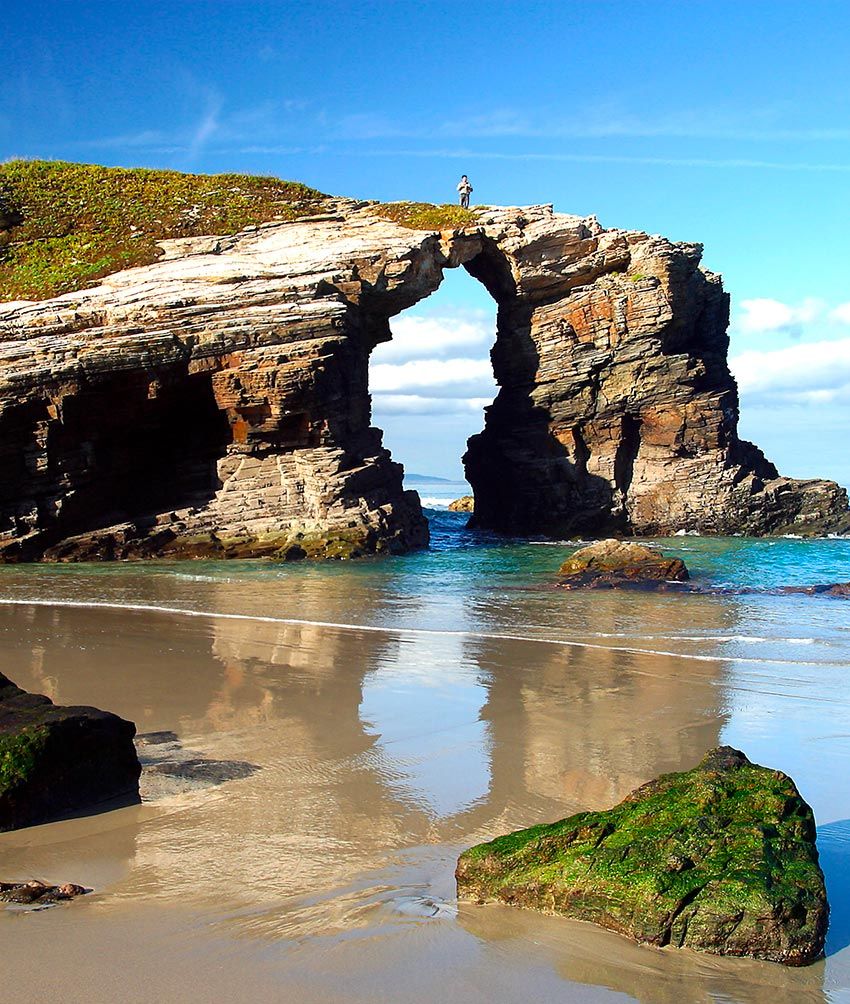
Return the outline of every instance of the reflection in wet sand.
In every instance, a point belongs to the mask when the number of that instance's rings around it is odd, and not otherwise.
[[[166,613],[24,606],[0,608],[0,637],[7,674],[28,689],[47,691],[57,701],[105,706],[137,721],[141,732],[174,731],[184,746],[215,760],[248,762],[261,768],[243,780],[160,798],[135,809],[0,836],[2,871],[95,884],[100,911],[85,909],[89,943],[75,935],[77,951],[94,953],[103,925],[125,924],[128,939],[140,936],[156,906],[167,929],[179,917],[190,917],[198,960],[225,938],[233,967],[250,969],[257,948],[237,949],[241,942],[267,945],[253,992],[258,1000],[289,991],[304,1000],[444,999],[445,966],[456,965],[466,1000],[526,1000],[537,991],[552,1000],[614,1000],[608,988],[646,1001],[818,999],[823,966],[796,974],[648,951],[586,927],[507,910],[455,908],[452,870],[461,847],[505,830],[612,803],[652,775],[689,766],[718,741],[727,716],[724,693],[730,663],[471,636],[330,629],[304,624],[174,616]],[[28,927],[0,915],[9,954],[40,951],[75,921],[60,910]],[[135,948],[127,967],[148,965],[185,974],[185,945],[178,936],[170,948],[152,940],[150,957]],[[729,609],[714,601],[695,607],[708,631],[715,615],[728,623]],[[232,589],[206,583],[206,600],[220,610],[232,601]],[[616,608],[604,605],[593,630],[603,633],[616,628]],[[60,952],[72,986],[83,964]],[[25,971],[12,966],[6,978],[23,991]]]
[[[690,664],[670,656],[643,657],[629,653],[593,651],[579,647],[566,648],[511,642],[475,641],[469,641],[466,653],[489,672],[488,701],[483,713],[490,726],[493,754],[492,782],[495,788],[516,783],[515,776],[521,770],[523,789],[538,798],[553,800],[572,809],[609,807],[647,779],[695,763],[705,750],[717,745],[725,717],[721,707],[724,667],[719,663]],[[500,800],[509,801],[508,792]]]
[[[601,984],[647,1004],[714,1004],[719,1001],[745,1001],[749,1004],[776,1004],[777,1000],[793,1000],[805,1004],[824,1004],[822,962],[795,972],[776,965],[752,960],[712,958],[688,951],[670,952],[640,946],[590,925],[561,918],[537,917],[519,909],[497,906],[480,909],[461,903],[458,922],[488,946],[497,965],[509,966],[512,956],[528,952],[530,944],[539,962],[547,960],[566,981],[591,985]]]

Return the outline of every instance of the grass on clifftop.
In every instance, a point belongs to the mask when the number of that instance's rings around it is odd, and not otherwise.
[[[63,162],[17,160],[0,165],[0,300],[41,299],[84,288],[113,271],[154,262],[161,253],[156,241],[168,238],[230,234],[245,227],[277,219],[291,219],[313,212],[325,196],[307,186],[270,177],[231,174],[199,175],[157,170],[112,168]]]
[[[375,215],[394,222],[408,229],[429,230],[440,230],[455,229],[473,225],[477,223],[476,213],[458,205],[405,202],[379,204],[372,209]]]

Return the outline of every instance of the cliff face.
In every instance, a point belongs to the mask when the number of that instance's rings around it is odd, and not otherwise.
[[[492,356],[500,390],[481,434],[471,439],[464,463],[475,492],[474,524],[512,532],[594,533],[614,529],[644,535],[692,529],[713,533],[850,530],[846,492],[831,482],[782,479],[758,449],[737,439],[737,393],[726,364],[728,301],[718,277],[699,269],[700,248],[638,233],[602,229],[595,220],[553,213],[550,207],[484,209],[463,230],[410,230],[380,216],[380,206],[328,199],[318,215],[248,228],[235,236],[164,240],[165,255],[156,263],[108,275],[97,287],[44,300],[0,304],[0,559],[55,560],[157,556],[339,555],[405,551],[426,545],[429,533],[416,495],[402,489],[402,470],[382,447],[380,431],[371,427],[367,361],[374,346],[390,337],[388,319],[438,288],[444,268],[462,266],[485,285],[498,303],[498,333]]]

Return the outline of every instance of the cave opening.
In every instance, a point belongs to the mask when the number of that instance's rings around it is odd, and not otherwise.
[[[369,386],[372,404],[372,424],[383,431],[383,442],[395,461],[404,464],[405,486],[418,491],[424,508],[444,508],[452,499],[472,494],[461,460],[470,437],[481,432],[484,425],[484,409],[491,404],[498,390],[491,359],[497,331],[497,308],[493,297],[475,272],[476,258],[465,267],[445,269],[440,287],[423,300],[389,320],[393,340],[377,345],[369,360]]]
[[[233,436],[226,415],[217,407],[209,374],[164,373],[153,380],[145,373],[131,372],[82,390],[63,401],[61,422],[48,423],[43,462],[31,478],[31,489],[42,513],[42,546],[60,538],[127,521],[143,524],[155,514],[189,506],[202,506],[220,486],[216,464]],[[50,503],[58,483],[70,487],[57,511]]]

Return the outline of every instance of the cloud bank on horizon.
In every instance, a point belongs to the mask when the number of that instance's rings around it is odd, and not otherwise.
[[[769,299],[744,300],[741,304],[741,312],[733,324],[733,339],[736,331],[748,335],[766,336],[787,343],[752,347],[732,355],[729,366],[737,379],[743,406],[769,406],[773,404],[807,404],[850,403],[850,301],[832,307],[820,300],[810,298],[796,305]]]
[[[828,428],[850,421],[850,301],[833,306],[812,297],[794,305],[765,297],[742,301],[732,321],[730,366],[740,389],[743,435],[748,435],[749,419],[769,420],[774,427],[784,419],[805,426],[815,418]],[[391,440],[402,416],[453,417],[466,434],[460,440],[479,431],[483,424],[482,412],[498,391],[488,354],[495,339],[495,319],[484,309],[419,314],[416,307],[391,321],[393,340],[375,348],[370,365],[370,384],[375,424],[387,430]],[[788,469],[787,459],[767,447],[784,472],[806,476],[817,471]],[[428,460],[416,458],[415,464],[427,466]],[[452,468],[457,457],[447,461]]]

